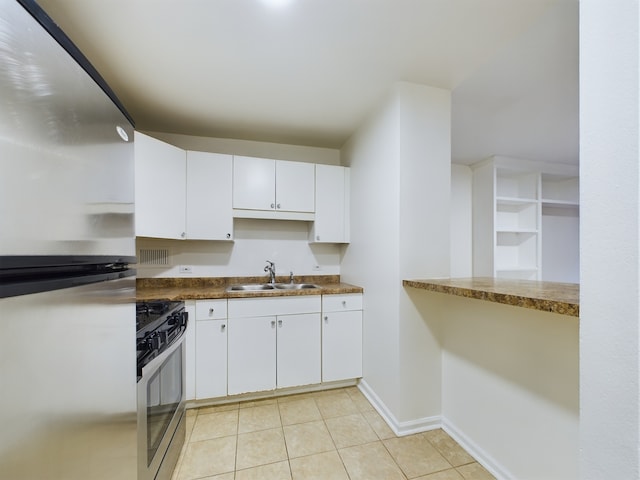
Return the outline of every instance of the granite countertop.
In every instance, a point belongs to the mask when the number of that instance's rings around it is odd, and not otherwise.
[[[474,277],[472,278],[404,280],[402,286],[477,299],[571,316],[579,317],[579,284],[495,278],[487,277]]]
[[[160,300],[178,301],[183,300],[266,297],[338,294],[351,293],[363,293],[363,288],[357,286],[340,282],[340,275],[320,275],[316,276],[302,276],[294,277],[294,283],[312,283],[318,285],[319,289],[247,291],[225,291],[228,286],[236,284],[252,284],[267,283],[264,276],[258,277],[208,277],[186,278],[138,278],[136,282],[136,297],[137,301]],[[289,276],[276,278],[276,283],[289,283]]]

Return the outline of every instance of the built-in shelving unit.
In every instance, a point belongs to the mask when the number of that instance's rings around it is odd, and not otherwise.
[[[579,196],[577,168],[569,165],[556,165],[498,157],[493,157],[474,165],[473,196],[474,275],[533,280],[545,280],[577,282],[579,268],[577,263],[578,239],[578,204]],[[551,263],[545,260],[553,259]]]

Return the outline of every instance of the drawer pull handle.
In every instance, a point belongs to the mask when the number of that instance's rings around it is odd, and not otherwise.
[[[210,308],[209,311],[209,315],[212,315],[214,312],[214,308]]]

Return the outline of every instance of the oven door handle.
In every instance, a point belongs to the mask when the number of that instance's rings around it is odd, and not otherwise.
[[[159,355],[152,360],[146,365],[142,369],[142,379],[149,375],[155,372],[174,351],[179,348],[186,339],[185,335],[186,327],[173,342]]]

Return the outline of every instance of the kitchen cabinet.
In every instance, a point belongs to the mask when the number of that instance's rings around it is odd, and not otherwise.
[[[498,157],[494,157],[473,166],[473,275],[534,280],[574,281],[578,273],[577,194],[577,169],[569,165],[555,165]],[[572,209],[574,220],[569,228],[575,230],[575,234],[555,235],[560,232],[544,215],[552,215],[559,209]],[[564,264],[555,260],[565,259]],[[559,253],[560,249],[564,249],[564,253]],[[566,261],[573,257],[573,262]]]
[[[228,364],[228,395],[251,392],[264,391],[294,386],[319,383],[321,379],[321,361],[320,296],[229,299]]]
[[[285,161],[243,156],[233,156],[233,213],[235,217],[250,218],[267,218],[297,220],[313,220],[315,208],[315,165],[310,163]]]
[[[202,399],[227,396],[227,299],[218,300],[199,300],[195,302],[195,363],[196,367],[195,376],[195,399]]]
[[[220,154],[204,152],[186,151],[186,238],[202,240],[231,240],[233,236],[232,191],[232,156]]]
[[[186,152],[179,148],[135,131],[134,151],[135,155],[135,226],[136,236],[152,237],[172,239],[185,239],[186,185]]]
[[[362,294],[342,294],[340,295],[324,295],[322,299],[322,382],[328,382],[362,377],[362,329],[363,317]]]
[[[317,164],[315,182],[315,220],[311,225],[309,239],[310,243],[349,243],[349,227],[350,169],[346,167]]]
[[[135,138],[135,168],[136,236],[175,239],[221,240],[233,240],[233,220],[231,198],[232,156],[212,153],[186,151],[136,131]]]

